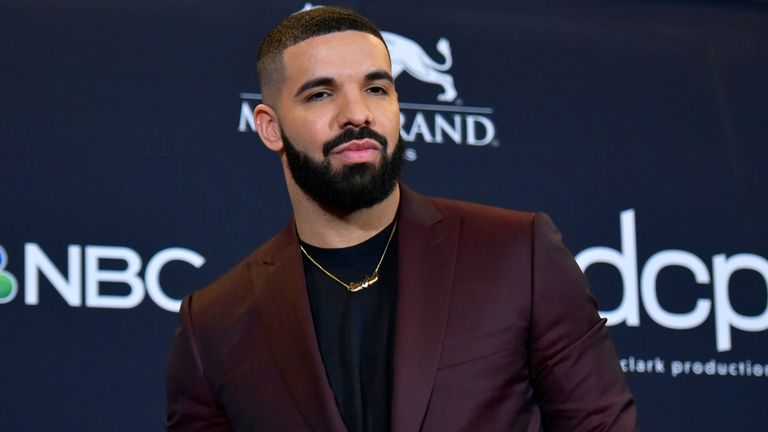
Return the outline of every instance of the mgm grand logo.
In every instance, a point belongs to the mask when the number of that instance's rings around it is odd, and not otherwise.
[[[382,35],[389,49],[392,63],[392,73],[395,80],[404,73],[421,82],[436,88],[435,103],[400,102],[401,135],[407,143],[449,143],[479,147],[499,145],[496,135],[496,127],[491,117],[494,108],[477,106],[465,106],[457,90],[453,77],[449,72],[453,65],[453,56],[449,40],[442,36],[437,42],[435,48],[442,57],[441,61],[434,60],[418,42],[396,33],[382,31]],[[255,131],[253,116],[253,108],[261,101],[261,93],[241,93],[241,110],[238,130],[242,132]],[[412,148],[405,156],[414,161],[416,154]],[[308,3],[303,9],[314,7]]]

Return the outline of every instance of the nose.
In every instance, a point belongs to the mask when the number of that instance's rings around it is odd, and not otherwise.
[[[350,127],[358,128],[364,126],[373,127],[373,114],[365,98],[365,94],[357,91],[348,91],[339,100],[340,105],[338,109],[338,115],[337,120],[339,128],[343,129]]]

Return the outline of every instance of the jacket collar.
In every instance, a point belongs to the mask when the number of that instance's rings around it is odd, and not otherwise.
[[[459,232],[459,221],[442,214],[430,199],[402,186],[398,259],[398,287],[394,352],[394,370],[391,430],[407,432],[420,430],[427,408],[438,365],[447,320]]]

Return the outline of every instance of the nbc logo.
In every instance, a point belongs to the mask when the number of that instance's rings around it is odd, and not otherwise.
[[[170,312],[178,312],[182,299],[170,297],[161,284],[161,274],[166,265],[173,263],[185,263],[196,269],[202,267],[207,259],[193,250],[179,247],[169,247],[159,251],[145,262],[136,250],[125,246],[82,245],[74,244],[67,245],[67,259],[63,269],[58,268],[39,244],[27,241],[24,245],[23,259],[19,260],[23,269],[23,289],[19,285],[14,275],[7,271],[8,255],[4,248],[0,245],[0,304],[11,303],[19,291],[23,291],[23,302],[30,307],[40,304],[41,291],[47,291],[49,287],[59,294],[62,300],[71,307],[119,309],[131,309],[140,305],[147,296],[158,306]],[[118,293],[105,291],[104,284],[118,284],[125,287]],[[110,268],[105,262],[122,263],[121,269]],[[14,262],[14,267],[19,266],[19,262]]]
[[[14,299],[18,290],[18,285],[14,276],[5,270],[8,260],[8,256],[4,248],[0,244],[0,304],[8,303]]]

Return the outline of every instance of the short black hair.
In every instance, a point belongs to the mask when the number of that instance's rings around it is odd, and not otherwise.
[[[259,48],[257,65],[262,95],[265,103],[270,103],[277,93],[277,89],[283,80],[284,76],[283,52],[290,47],[313,37],[344,31],[358,31],[370,34],[381,40],[386,48],[386,45],[380,31],[369,19],[350,9],[337,7],[323,6],[295,13],[289,16],[282,21],[266,35]]]

